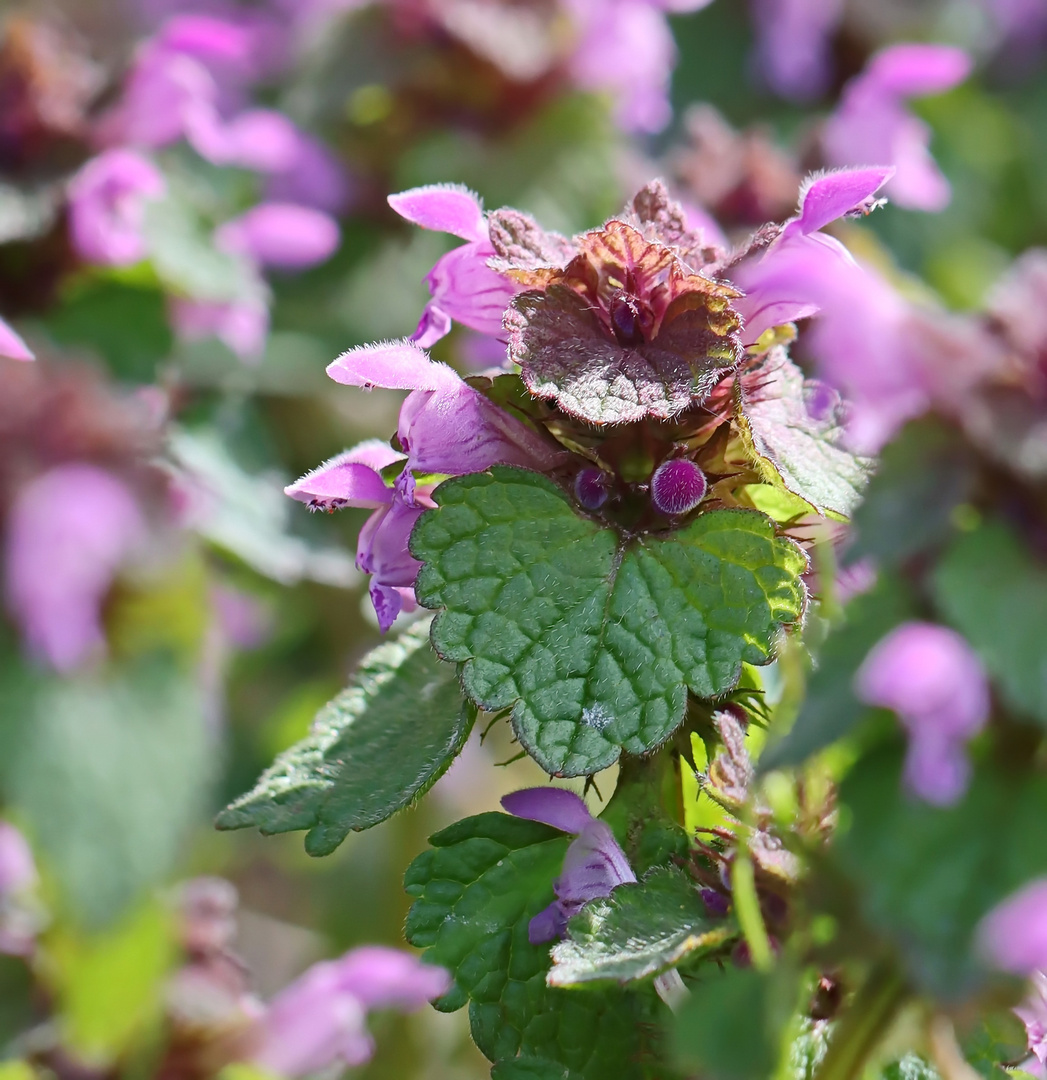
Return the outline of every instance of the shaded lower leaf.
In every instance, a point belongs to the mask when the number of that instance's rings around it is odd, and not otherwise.
[[[616,762],[622,750],[642,755],[663,742],[682,721],[688,689],[705,698],[722,694],[737,685],[743,663],[768,663],[779,628],[800,618],[806,598],[801,580],[807,558],[794,543],[777,535],[772,521],[753,510],[716,510],[700,514],[678,532],[627,537],[578,514],[563,492],[547,478],[524,470],[497,466],[488,472],[448,480],[436,490],[437,509],[423,514],[411,538],[412,553],[424,563],[416,587],[420,602],[439,611],[432,629],[433,644],[444,658],[462,663],[465,692],[484,709],[513,708],[513,726],[524,748],[549,772],[566,776],[593,773]]]
[[[813,754],[848,734],[868,712],[868,707],[856,698],[852,686],[855,674],[872,647],[892,629],[907,618],[912,610],[912,599],[897,580],[883,576],[872,591],[854,598],[846,609],[845,622],[830,634],[818,655],[816,668],[808,679],[805,697],[793,726],[783,738],[769,746],[760,758],[759,768],[762,772],[800,764]]]
[[[523,1056],[499,1061],[491,1070],[491,1080],[571,1080],[576,1075],[562,1065],[543,1059],[527,1056]]]
[[[1047,568],[1037,562],[1015,534],[1003,523],[993,522],[956,539],[935,571],[933,580],[936,598],[948,620],[966,636],[1000,686],[1000,691],[1009,704],[1047,726],[1047,653],[1043,650],[1047,635]]]
[[[629,1080],[643,1076],[641,1023],[653,1020],[653,994],[629,994],[616,990],[581,993],[546,986],[549,964],[548,945],[532,945],[528,939],[528,921],[553,899],[552,882],[560,873],[568,841],[565,836],[545,826],[494,812],[467,819],[431,837],[432,847],[410,864],[404,886],[415,901],[407,918],[406,935],[411,944],[427,950],[426,959],[444,966],[454,975],[455,986],[436,1006],[448,1012],[469,1003],[472,1034],[477,1045],[492,1062],[520,1055],[545,1059],[567,1069],[572,1080],[604,1080],[609,1076]]]
[[[944,1000],[961,1000],[979,988],[986,973],[972,953],[971,944],[976,925],[986,913],[1012,891],[1047,871],[1047,848],[1043,843],[1043,822],[1047,820],[1047,778],[1030,773],[1024,777],[982,767],[976,771],[966,795],[956,806],[936,808],[901,791],[902,748],[886,747],[863,757],[843,781],[839,797],[851,824],[836,836],[830,851],[831,864],[850,884],[849,900],[858,910],[847,914],[849,925],[862,925],[891,944],[913,983]],[[867,934],[862,938],[874,950],[879,946]]]
[[[383,643],[366,657],[348,687],[318,713],[309,736],[282,754],[257,782],[256,787],[219,814],[216,823],[222,830],[254,826],[268,834],[307,829],[306,850],[313,855],[329,854],[350,833],[379,824],[426,792],[458,755],[475,721],[476,709],[462,700],[454,667],[439,660],[429,644],[427,620],[412,626],[395,641]]]
[[[734,927],[725,920],[711,918],[691,879],[677,868],[661,867],[652,871],[643,882],[618,886],[610,896],[592,901],[570,921],[567,938],[552,949],[553,968],[549,976],[549,985],[566,986],[595,981],[628,982],[657,975],[685,961],[717,948],[734,935]]]

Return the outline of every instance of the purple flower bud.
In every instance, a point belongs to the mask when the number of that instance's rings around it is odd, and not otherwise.
[[[714,889],[706,888],[700,890],[700,895],[709,914],[715,917],[724,917],[728,914],[730,905],[728,897]]]
[[[448,991],[452,980],[444,969],[424,963],[407,953],[377,945],[353,949],[338,960],[316,964],[277,996],[255,1026],[251,1061],[268,1072],[290,1078],[316,1073],[338,1064],[345,1066],[359,1065],[369,1060],[375,1050],[373,1041],[365,1026],[366,1013],[373,1008],[391,1008],[411,1012]]]
[[[329,215],[310,208],[280,203],[262,203],[222,226],[215,233],[216,246],[226,251],[245,256],[257,264],[290,270],[303,269],[326,260],[336,250],[340,238],[338,225]]]
[[[101,604],[120,565],[143,538],[145,526],[135,498],[125,484],[114,475],[90,464],[74,463],[58,466],[37,478],[18,493],[7,522],[5,571],[7,607],[21,626],[29,651],[62,672],[71,670],[105,647],[101,621]]]
[[[20,336],[2,319],[0,319],[0,357],[22,361],[33,361],[34,356]]]
[[[164,194],[166,186],[163,176],[149,160],[131,150],[113,149],[93,158],[79,171],[70,183],[70,225],[73,243],[79,255],[87,261],[101,265],[126,266],[140,261],[147,254],[143,231],[146,201],[159,199]]]
[[[577,836],[568,848],[561,875],[552,885],[558,899],[533,918],[529,925],[529,940],[535,944],[562,936],[568,920],[591,900],[609,895],[617,885],[637,881],[624,853],[607,825],[591,815],[583,800],[573,792],[555,788],[532,788],[513,793],[502,798],[502,807],[515,816],[537,821]]]
[[[674,516],[688,513],[700,503],[706,494],[707,486],[705,475],[695,463],[685,459],[673,459],[662,463],[656,470],[651,479],[651,497],[654,504],[661,513]]]
[[[911,739],[904,772],[905,785],[915,794],[936,805],[949,805],[961,797],[967,785],[969,766],[965,751],[966,742],[984,726],[989,716],[989,688],[984,668],[963,637],[948,628],[923,622],[906,622],[887,635],[870,652],[855,677],[855,693],[866,703],[894,710]]]
[[[976,932],[976,945],[981,956],[995,967],[1019,976],[1027,976],[1038,970],[1047,968],[1047,877],[1041,877],[1028,883],[995,907],[981,921]]]
[[[603,470],[596,467],[588,467],[580,470],[575,478],[574,485],[575,496],[581,506],[586,509],[592,511],[597,510],[606,503],[608,497],[607,478]]]

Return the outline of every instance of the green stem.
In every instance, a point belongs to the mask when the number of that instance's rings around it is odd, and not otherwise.
[[[757,971],[766,972],[773,968],[774,956],[772,946],[763,920],[756,888],[754,867],[743,836],[739,836],[737,852],[731,867],[731,884],[735,913],[749,949],[753,966]]]
[[[852,1080],[859,1075],[867,1059],[880,1041],[909,993],[904,981],[893,966],[883,965],[873,970],[863,987],[859,990],[846,1013],[838,1023],[825,1057],[816,1072],[814,1080]]]

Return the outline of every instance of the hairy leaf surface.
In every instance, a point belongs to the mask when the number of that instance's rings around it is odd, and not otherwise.
[[[628,982],[661,974],[685,960],[717,948],[732,936],[735,928],[725,920],[711,918],[692,881],[679,869],[663,867],[654,869],[643,882],[618,886],[610,896],[592,901],[570,921],[567,938],[552,949],[553,968],[549,976],[550,985],[565,986],[596,981]]]
[[[548,946],[529,944],[528,921],[553,899],[552,883],[560,872],[569,838],[546,826],[492,812],[467,819],[431,837],[432,848],[418,857],[406,871],[405,889],[415,900],[407,919],[406,937],[413,946],[427,949],[426,958],[449,969],[456,980],[453,989],[435,1004],[448,1012],[469,1004],[473,1037],[480,1049],[492,1062],[524,1054],[562,1065],[580,1080],[603,1080],[610,1075],[627,1080],[640,1077],[638,1023],[650,1017],[651,1004],[646,996],[611,990],[580,994],[547,986]]]
[[[227,829],[257,826],[265,835],[307,828],[306,849],[312,855],[329,854],[350,831],[366,829],[381,822],[425,792],[454,760],[470,732],[477,710],[462,700],[454,668],[438,659],[429,645],[427,621],[412,626],[396,641],[384,643],[367,656],[349,686],[317,715],[311,735],[282,754],[251,790],[218,815],[217,827]]]
[[[592,773],[612,764],[623,750],[642,755],[663,742],[682,720],[688,689],[703,697],[719,696],[736,686],[743,663],[768,663],[779,628],[801,617],[805,595],[800,577],[807,559],[795,544],[776,535],[772,521],[752,510],[719,510],[700,514],[676,533],[627,537],[578,514],[558,487],[542,476],[516,468],[494,467],[488,472],[447,480],[434,494],[439,508],[422,516],[411,538],[412,553],[425,564],[415,586],[421,604],[438,609],[431,640],[443,658],[463,663],[463,687],[474,702],[489,710],[513,707],[513,726],[523,746],[550,773],[568,776]]]

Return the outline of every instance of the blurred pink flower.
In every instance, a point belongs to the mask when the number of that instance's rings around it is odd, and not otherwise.
[[[870,59],[864,71],[845,86],[839,106],[826,123],[821,140],[827,160],[834,165],[858,165],[874,163],[894,166],[896,171],[886,186],[886,193],[902,207],[936,212],[947,205],[952,195],[949,184],[929,152],[930,128],[906,108],[906,99],[947,91],[967,78],[972,64],[970,57],[959,48],[929,44],[897,44],[880,51]]]
[[[910,739],[903,780],[911,792],[934,805],[948,805],[957,801],[965,792],[970,772],[965,745],[987,722],[990,708],[988,679],[982,664],[964,638],[956,632],[939,625],[913,621],[902,624],[873,647],[855,677],[855,694],[866,703],[894,710]]]
[[[86,462],[59,465],[30,482],[17,494],[8,519],[4,568],[7,608],[21,627],[28,651],[63,673],[76,667],[104,648],[105,640],[101,620],[101,604],[121,564],[142,541],[146,528],[136,501],[128,487],[113,474]]]
[[[343,1067],[363,1064],[372,1057],[375,1043],[364,1025],[368,1011],[390,1007],[402,1011],[413,1011],[448,991],[452,980],[444,969],[429,965],[404,952],[380,946],[366,946],[352,950],[338,960],[316,964],[274,998],[255,1026],[255,1045],[249,1060],[265,1071],[287,1078],[309,1075],[339,1065]]]
[[[182,339],[191,342],[215,336],[243,361],[250,363],[257,362],[264,353],[269,324],[269,313],[264,290],[260,288],[257,295],[229,301],[217,301],[180,298],[173,298],[169,305],[170,317],[176,333]]]
[[[1040,877],[1023,886],[991,910],[979,923],[976,938],[978,950],[982,957],[996,968],[1018,976],[1029,976],[1039,970],[1047,969],[1047,877]]]
[[[534,944],[562,937],[569,919],[591,900],[610,895],[616,886],[637,881],[625,855],[607,824],[593,817],[582,799],[571,791],[550,786],[520,790],[501,799],[503,808],[514,816],[544,823],[576,837],[568,847],[561,875],[552,885],[557,899],[529,922],[529,941]]]
[[[843,14],[844,0],[756,0],[752,7],[756,40],[754,65],[761,79],[778,95],[792,100],[805,101],[818,97],[827,89],[832,75],[830,48],[832,37]]]
[[[259,204],[217,229],[215,235],[216,245],[222,250],[243,256],[260,266],[292,270],[304,269],[328,259],[338,247],[340,236],[338,224],[332,217],[318,210],[286,203],[267,202]]]
[[[38,920],[26,902],[27,894],[37,885],[38,877],[32,852],[23,834],[13,825],[0,819],[0,954],[24,956],[33,951]]]
[[[162,197],[167,189],[163,176],[153,163],[138,153],[125,149],[113,149],[104,152],[87,162],[70,182],[69,193],[70,229],[75,250],[86,261],[101,265],[126,266],[140,261],[146,254],[144,227],[146,203]]]
[[[10,326],[7,322],[0,318],[0,358],[4,358],[22,361],[30,361],[34,359],[33,354],[20,336]]]
[[[347,169],[323,142],[300,131],[296,131],[296,143],[292,157],[286,166],[268,170],[270,174],[265,191],[268,201],[293,203],[314,208],[335,215],[342,213],[348,208],[353,196],[353,184]]]

